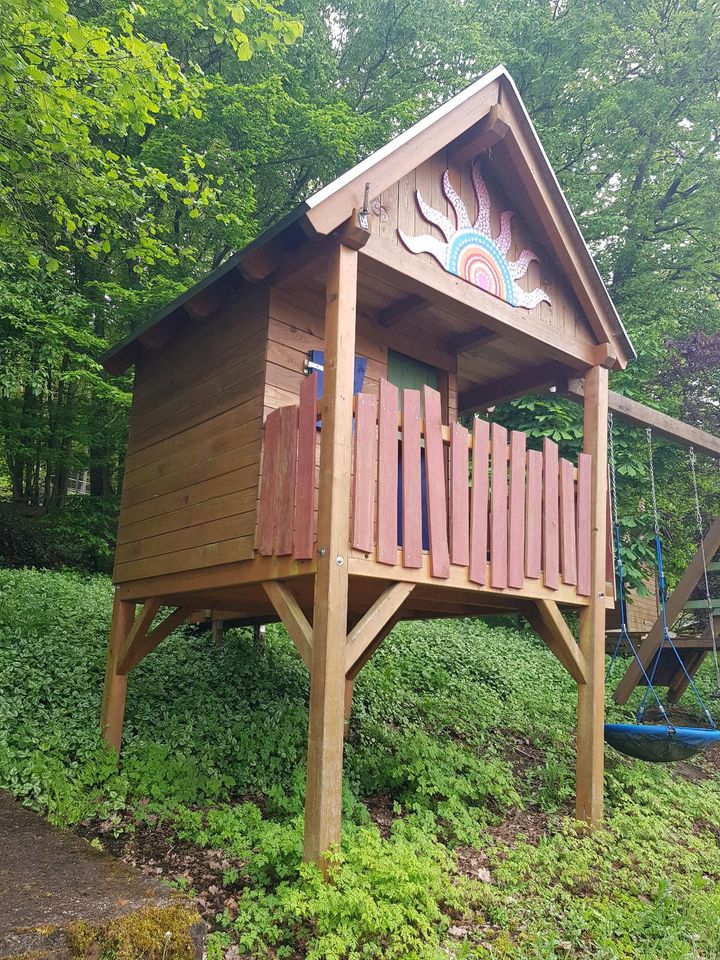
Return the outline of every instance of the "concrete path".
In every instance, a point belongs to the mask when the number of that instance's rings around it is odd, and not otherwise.
[[[55,829],[40,816],[22,807],[0,790],[0,959],[32,954],[34,960],[80,957],[102,958],[104,954],[122,956],[145,954],[146,960],[201,960],[205,926],[193,907],[167,887],[154,882],[71,833]],[[133,946],[133,937],[140,940]]]

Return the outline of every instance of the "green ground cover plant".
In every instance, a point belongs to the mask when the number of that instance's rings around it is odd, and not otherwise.
[[[572,818],[575,686],[534,635],[517,622],[458,621],[400,625],[358,679],[346,764],[342,852],[334,851],[331,885],[300,860],[308,686],[306,671],[281,627],[269,626],[264,649],[257,649],[250,631],[230,631],[220,648],[206,634],[190,628],[178,631],[133,672],[130,680],[123,761],[119,770],[98,739],[98,716],[112,593],[107,577],[64,572],[0,569],[0,785],[62,827],[77,829],[110,851],[134,836],[139,847],[150,836],[222,860],[211,919],[209,960],[227,956],[335,958],[595,958],[705,960],[720,957],[720,788],[713,760],[672,769],[627,761],[609,752],[606,783],[608,815],[605,829],[587,835]],[[178,872],[167,879],[203,899],[196,875]]]

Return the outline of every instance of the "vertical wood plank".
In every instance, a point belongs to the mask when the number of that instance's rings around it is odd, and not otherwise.
[[[275,511],[280,414],[278,410],[273,410],[268,416],[265,423],[263,445],[263,462],[256,535],[256,546],[262,556],[272,556],[274,544]]]
[[[578,695],[576,817],[592,826],[601,822],[603,814],[604,743],[603,736],[604,712],[605,632],[605,560],[606,548],[608,371],[602,367],[594,367],[586,373],[584,395],[584,452],[591,455],[591,584],[588,604],[580,612],[580,648],[586,663],[587,682],[579,686]]]
[[[536,450],[529,450],[527,456],[526,533],[525,572],[527,578],[534,579],[539,579],[542,568],[542,489],[543,457],[541,452]]]
[[[317,375],[313,373],[302,381],[300,388],[300,394],[298,428],[298,448],[296,490],[293,529],[293,556],[297,559],[312,559],[314,551],[315,498],[315,462],[317,435]]]
[[[274,517],[274,555],[279,556],[291,555],[293,551],[293,537],[295,490],[297,463],[298,407],[294,405],[279,408],[279,425]]]
[[[373,548],[375,491],[376,480],[377,440],[376,426],[377,412],[377,400],[375,396],[361,393],[356,396],[355,441],[355,450],[353,484],[353,521],[352,544],[353,548],[369,553]]]
[[[545,587],[558,590],[559,582],[559,457],[557,443],[545,437],[543,443],[543,570]]]
[[[574,467],[571,462],[561,458],[560,463],[559,483],[560,509],[560,546],[561,574],[563,583],[571,585],[577,584],[576,524]]]
[[[520,589],[524,584],[525,561],[525,532],[526,488],[526,435],[518,431],[512,431],[510,439],[510,479],[509,512],[508,563],[508,586]]]
[[[403,566],[409,568],[418,568],[422,566],[422,512],[421,467],[420,392],[415,390],[403,389],[402,437],[402,534]]]
[[[582,596],[589,596],[591,589],[591,494],[592,472],[592,458],[590,454],[582,453],[578,456],[577,479],[577,567],[578,571],[577,586],[577,593]]]
[[[397,520],[398,498],[398,404],[399,396],[398,387],[381,378],[379,390],[378,489],[377,544],[377,558],[379,562],[393,565],[397,563],[397,538],[398,524]]]
[[[320,455],[318,510],[318,554],[314,593],[312,655],[309,712],[304,858],[325,867],[324,855],[330,846],[340,841],[342,786],[345,679],[345,649],[348,609],[348,572],[352,447],[352,416],[357,290],[358,252],[339,244],[330,255],[327,273],[325,321],[325,362],[322,441]]]
[[[484,585],[487,581],[488,520],[489,510],[489,446],[490,428],[488,422],[476,416],[473,421],[473,441],[470,558],[469,578],[472,582]]]
[[[450,457],[450,489],[451,493],[450,506],[450,559],[452,563],[467,566],[469,562],[470,549],[469,544],[469,466],[468,429],[454,421],[451,426]]]
[[[491,501],[490,586],[495,589],[504,589],[508,584],[508,492],[507,469],[507,428],[494,422],[491,427]]]
[[[445,578],[449,577],[449,562],[446,479],[446,468],[442,435],[441,398],[439,392],[425,385],[423,389],[423,396],[425,412],[425,440],[427,491],[427,502],[431,576]]]

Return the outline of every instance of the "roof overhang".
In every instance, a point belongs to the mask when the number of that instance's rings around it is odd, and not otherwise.
[[[513,155],[517,172],[532,200],[546,233],[600,344],[607,343],[615,366],[622,369],[637,356],[561,188],[515,84],[504,66],[499,65],[400,135],[300,204],[293,212],[149,320],[100,358],[110,373],[120,373],[135,361],[143,347],[158,348],[169,339],[183,320],[207,317],[221,298],[249,283],[265,280],[281,268],[283,259],[303,245],[308,238],[319,239],[334,233],[362,207],[368,182],[371,196],[376,196],[436,153],[443,144],[462,150],[465,136],[474,131],[472,146],[491,145],[502,138]]]

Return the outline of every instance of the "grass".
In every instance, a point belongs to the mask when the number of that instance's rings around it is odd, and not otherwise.
[[[572,820],[575,685],[532,634],[509,621],[495,627],[475,620],[399,625],[358,679],[350,738],[346,750],[342,853],[335,851],[332,885],[300,861],[308,675],[281,627],[269,627],[264,650],[255,648],[250,631],[231,631],[221,649],[193,630],[178,631],[132,673],[129,687],[123,764],[119,771],[99,741],[97,727],[112,592],[107,578],[28,570],[0,571],[0,785],[62,826],[101,824],[100,841],[153,828],[194,848],[218,851],[229,858],[209,946],[210,960],[228,956],[335,958],[622,958],[628,960],[720,959],[720,787],[712,768],[693,768],[693,781],[672,769],[629,761],[607,752],[607,827],[589,836]]]

